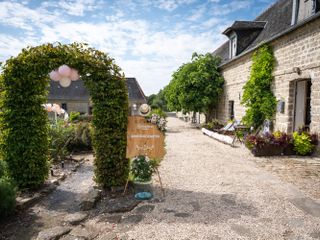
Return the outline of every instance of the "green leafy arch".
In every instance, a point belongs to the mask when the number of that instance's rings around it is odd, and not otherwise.
[[[122,185],[126,181],[128,173],[128,162],[126,158],[126,140],[128,105],[128,96],[124,78],[120,72],[120,69],[107,54],[89,47],[85,44],[74,43],[69,45],[58,44],[54,45],[50,44],[26,48],[16,57],[8,59],[3,67],[3,71],[0,77],[1,111],[0,115],[1,145],[1,156],[8,164],[10,175],[17,183],[20,188],[36,188],[44,182],[48,174],[48,141],[47,114],[41,105],[46,103],[49,83],[48,73],[62,65],[66,64],[78,70],[81,77],[89,91],[93,107],[93,146],[95,154],[94,168],[95,180],[99,185],[106,187]]]

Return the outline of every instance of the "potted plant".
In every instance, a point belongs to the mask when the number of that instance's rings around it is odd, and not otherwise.
[[[152,175],[155,171],[157,166],[159,166],[159,162],[146,156],[141,155],[136,157],[131,160],[131,174],[133,178],[133,180],[134,188],[136,193],[141,192],[151,192],[152,194]]]

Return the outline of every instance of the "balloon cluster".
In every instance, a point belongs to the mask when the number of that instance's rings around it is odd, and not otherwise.
[[[58,115],[64,114],[62,115],[64,115],[64,119],[66,120],[70,117],[69,116],[66,110],[62,108],[57,104],[53,103],[55,104],[48,103],[46,104],[41,105],[44,107],[47,112],[53,112],[57,114]]]
[[[56,70],[51,71],[49,74],[51,80],[55,81],[59,81],[59,82],[62,87],[66,87],[70,86],[71,82],[71,81],[75,81],[79,79],[79,74],[77,70],[69,67],[70,66],[64,65],[62,65]]]
[[[49,112],[54,112],[58,114],[58,115],[63,114],[66,112],[65,110],[61,108],[58,104],[52,104],[48,103],[43,105],[46,111]]]

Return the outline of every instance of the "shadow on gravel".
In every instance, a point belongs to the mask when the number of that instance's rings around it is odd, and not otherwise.
[[[186,222],[210,224],[226,221],[230,219],[237,219],[242,217],[240,216],[247,216],[258,217],[258,210],[254,207],[252,203],[238,199],[235,194],[213,194],[200,192],[186,191],[178,189],[169,189],[165,189],[166,195],[159,203],[158,208],[159,213],[157,217],[161,218],[161,221],[169,223],[172,219],[168,220],[168,215],[175,217],[175,222]],[[155,188],[155,194],[156,198],[161,196],[161,188]]]
[[[41,223],[40,219],[36,214],[31,211],[26,211],[24,212],[17,213],[17,214],[7,218],[4,220],[0,221],[0,240],[19,240],[32,239],[32,235],[33,236],[43,227],[43,223]]]

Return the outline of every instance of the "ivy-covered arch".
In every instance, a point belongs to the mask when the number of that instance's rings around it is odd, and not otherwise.
[[[3,67],[3,71],[0,77],[1,111],[0,115],[1,145],[1,157],[7,162],[10,175],[17,183],[20,188],[33,188],[42,184],[48,175],[48,135],[47,114],[41,105],[46,103],[49,83],[48,73],[64,64],[78,70],[81,77],[89,91],[93,107],[93,145],[95,156],[94,166],[95,180],[101,186],[106,187],[122,185],[126,181],[128,173],[128,162],[126,158],[126,140],[128,105],[128,96],[124,77],[120,74],[120,69],[107,54],[89,47],[84,44],[75,43],[68,45],[58,44],[54,45],[50,44],[26,48],[16,57],[8,59]]]

